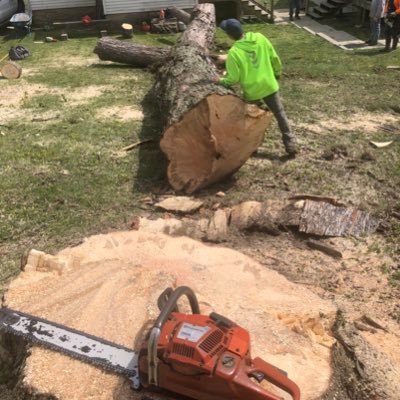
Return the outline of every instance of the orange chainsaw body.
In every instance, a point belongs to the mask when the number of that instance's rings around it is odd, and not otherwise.
[[[297,385],[287,377],[284,372],[259,358],[252,359],[250,352],[250,338],[248,332],[227,319],[217,314],[213,313],[209,316],[197,314],[184,314],[177,312],[172,312],[161,330],[157,347],[157,357],[158,387],[198,400],[282,400],[282,397],[264,389],[258,382],[266,380],[290,394],[294,400],[300,400],[300,391]],[[143,344],[139,362],[139,368],[142,382],[147,382],[148,358],[147,360],[147,342]]]

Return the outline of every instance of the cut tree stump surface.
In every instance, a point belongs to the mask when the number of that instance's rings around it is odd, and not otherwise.
[[[286,371],[302,390],[302,400],[316,399],[327,389],[331,373],[330,360],[330,346],[334,343],[329,331],[336,316],[336,309],[330,302],[323,300],[304,287],[291,283],[279,274],[262,266],[250,258],[236,251],[220,247],[210,247],[188,238],[173,238],[163,235],[130,231],[90,237],[78,247],[68,248],[53,256],[31,250],[25,269],[11,284],[5,296],[4,305],[25,312],[49,319],[129,347],[138,348],[145,331],[158,314],[156,303],[158,295],[168,286],[188,285],[194,289],[199,298],[202,314],[214,310],[238,323],[250,331],[253,357],[258,356]],[[150,399],[169,399],[166,395],[131,391],[126,380],[60,354],[33,346],[21,372],[20,393],[45,394],[53,399],[139,400],[148,395]]]

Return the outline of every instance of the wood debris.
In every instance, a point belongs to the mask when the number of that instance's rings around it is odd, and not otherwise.
[[[304,233],[322,236],[358,236],[375,232],[379,225],[379,221],[366,212],[353,208],[338,207],[329,203],[306,200],[300,219],[299,231]]]
[[[333,247],[322,242],[310,239],[307,242],[308,247],[318,250],[332,257],[340,259],[344,257],[343,256],[342,253]]]
[[[308,200],[319,201],[329,203],[338,206],[344,206],[345,204],[341,201],[335,197],[331,197],[315,195],[303,194],[298,194],[300,195],[296,195],[289,197],[289,200]]]
[[[393,142],[394,141],[380,142],[370,141],[370,145],[371,144],[377,148],[383,148],[388,146],[392,144]]]
[[[173,196],[175,197],[170,197],[160,202],[155,204],[155,206],[164,210],[172,212],[187,213],[191,213],[195,212],[201,208],[203,204],[203,201],[194,199],[186,196]]]
[[[139,141],[129,145],[123,148],[121,151],[123,151],[127,152],[143,144],[148,143],[153,141],[153,139],[144,139],[146,140]]]
[[[375,328],[382,330],[386,332],[389,332],[387,328],[380,322],[377,321],[376,318],[372,318],[371,316],[365,314],[365,315],[362,316],[361,320],[367,324]]]

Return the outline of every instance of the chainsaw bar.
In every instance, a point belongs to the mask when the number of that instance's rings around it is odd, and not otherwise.
[[[132,382],[132,387],[139,390],[140,384],[138,369],[138,353],[128,348],[68,327],[17,311],[4,307],[0,309],[0,329],[23,338],[32,343],[40,345],[63,353],[77,359],[100,367],[105,370],[129,377]]]

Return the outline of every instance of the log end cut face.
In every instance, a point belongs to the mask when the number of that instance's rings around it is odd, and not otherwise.
[[[262,144],[265,132],[271,121],[272,114],[253,105],[245,103],[239,98],[233,95],[223,95],[213,94],[208,96],[186,113],[181,120],[168,127],[161,142],[161,148],[169,160],[168,175],[169,181],[175,190],[191,193],[201,188],[209,185],[236,172],[247,160],[256,149]]]
[[[258,356],[286,371],[302,390],[302,400],[318,399],[329,386],[331,371],[330,362],[331,328],[337,312],[332,305],[306,289],[290,282],[276,272],[267,269],[248,257],[236,251],[220,247],[210,247],[188,238],[174,238],[164,235],[131,231],[113,233],[91,237],[78,247],[66,249],[54,256],[38,252],[31,254],[24,272],[12,282],[5,296],[5,304],[12,308],[42,317],[132,348],[138,348],[151,323],[158,315],[157,298],[166,287],[185,285],[192,287],[198,297],[203,315],[215,311],[238,323],[250,332],[253,358]],[[20,391],[58,400],[85,399],[107,400],[172,399],[166,393],[134,392],[126,380],[61,354],[33,346],[21,370]]]

